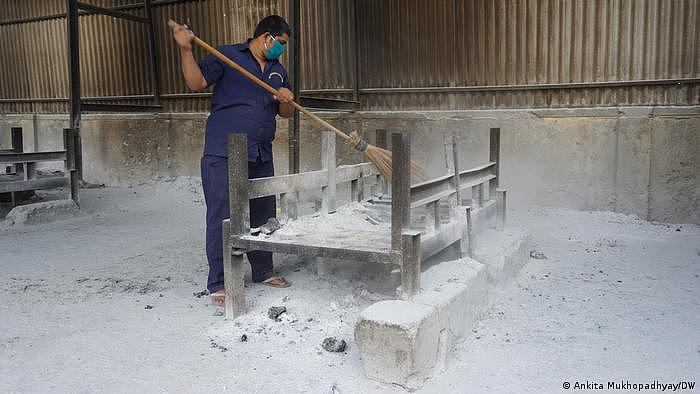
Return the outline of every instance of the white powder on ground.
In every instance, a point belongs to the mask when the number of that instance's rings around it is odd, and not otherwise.
[[[234,321],[225,321],[205,297],[192,296],[205,287],[207,267],[204,251],[204,208],[196,179],[132,187],[81,190],[83,217],[34,227],[0,232],[0,370],[0,386],[6,392],[206,392],[325,393],[335,386],[340,393],[382,393],[405,392],[400,388],[367,380],[362,373],[360,356],[353,338],[353,326],[361,311],[374,302],[394,298],[397,277],[369,269],[377,264],[338,263],[334,274],[320,278],[313,263],[293,256],[275,256],[276,267],[294,286],[282,290],[251,284],[245,289],[250,313]],[[700,226],[657,224],[614,213],[539,208],[508,215],[514,225],[531,229],[536,249],[548,259],[532,259],[509,287],[496,289],[498,298],[464,343],[457,346],[445,372],[428,381],[420,393],[504,392],[560,392],[563,381],[608,380],[697,380],[700,363]],[[346,353],[328,353],[320,347],[324,338],[332,336],[348,341]],[[288,311],[279,322],[267,318],[268,307],[285,305]],[[349,227],[366,223],[350,204],[346,219]],[[300,231],[291,225],[283,231]]]

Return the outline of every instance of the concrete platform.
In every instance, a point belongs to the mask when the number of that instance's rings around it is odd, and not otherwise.
[[[409,390],[420,389],[426,380],[447,368],[450,357],[448,350],[468,336],[472,327],[481,318],[489,303],[488,283],[501,283],[513,277],[529,259],[528,246],[531,235],[524,229],[508,228],[504,230],[487,230],[478,238],[475,255],[483,261],[467,258],[440,263],[424,271],[421,276],[421,292],[409,301],[383,301],[372,305],[362,312],[355,328],[355,339],[361,354],[366,376],[379,381],[399,385]]]

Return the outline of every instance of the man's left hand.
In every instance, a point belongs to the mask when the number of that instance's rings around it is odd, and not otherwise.
[[[288,89],[286,88],[280,88],[278,91],[279,95],[273,95],[273,98],[278,101],[282,103],[288,103],[292,101],[293,101],[294,97],[293,93]]]

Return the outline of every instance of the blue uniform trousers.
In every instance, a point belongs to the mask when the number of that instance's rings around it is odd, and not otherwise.
[[[209,265],[208,283],[207,287],[210,292],[215,292],[224,288],[222,221],[229,217],[228,159],[225,157],[204,155],[201,160],[201,174],[206,206],[206,252]],[[275,196],[269,196],[250,200],[250,227],[257,227],[265,224],[270,217],[274,217],[276,213],[276,201]],[[253,282],[260,282],[273,276],[272,252],[254,251],[248,251],[247,256],[251,266]],[[273,176],[274,172],[273,161],[264,162],[258,157],[256,162],[248,162],[249,179]]]

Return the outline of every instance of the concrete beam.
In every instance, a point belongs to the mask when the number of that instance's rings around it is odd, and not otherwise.
[[[508,279],[512,279],[529,259],[529,253],[531,240],[531,236],[527,230],[518,228],[506,228],[502,231],[491,229],[486,229],[476,235],[474,249],[474,258],[485,265],[488,275],[489,282],[496,284]]]
[[[64,200],[55,200],[17,206],[8,213],[3,223],[4,226],[21,225],[31,225],[40,224],[77,217],[81,215],[79,208],[72,199],[66,199]]]

